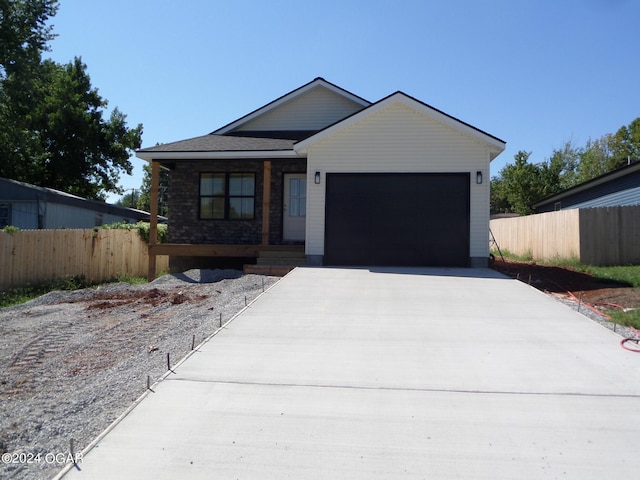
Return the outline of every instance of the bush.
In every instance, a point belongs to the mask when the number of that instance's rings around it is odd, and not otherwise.
[[[113,222],[115,223],[105,224],[98,227],[94,227],[94,231],[98,232],[98,229],[114,229],[137,230],[141,238],[147,243],[149,243],[150,231],[150,222],[139,222],[134,224],[125,222]],[[166,243],[167,235],[167,224],[157,224],[158,238],[158,243]]]
[[[20,231],[20,229],[21,228],[9,225],[8,225],[3,228],[3,231],[9,234],[11,234]]]

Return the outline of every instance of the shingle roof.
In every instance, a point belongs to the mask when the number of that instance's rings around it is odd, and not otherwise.
[[[138,152],[222,152],[245,151],[271,151],[292,150],[296,140],[250,137],[226,135],[210,134],[189,139],[142,149]]]

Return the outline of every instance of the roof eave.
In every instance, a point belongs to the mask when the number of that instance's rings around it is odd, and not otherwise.
[[[300,158],[300,155],[293,150],[272,150],[266,151],[263,150],[259,151],[218,151],[214,152],[210,151],[176,151],[178,152],[164,151],[146,152],[140,151],[136,152],[137,157],[149,162],[156,160],[187,160],[210,159],[236,159],[249,158],[253,159],[258,158],[264,159],[273,158]]]

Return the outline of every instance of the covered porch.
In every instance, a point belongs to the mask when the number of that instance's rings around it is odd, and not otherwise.
[[[304,241],[288,244],[275,244],[270,240],[271,228],[270,214],[272,205],[272,160],[264,160],[262,168],[262,194],[260,199],[256,197],[256,204],[261,201],[261,240],[259,244],[218,244],[188,243],[158,243],[158,215],[159,175],[162,162],[153,158],[151,162],[151,190],[149,252],[148,279],[152,280],[156,275],[156,256],[161,255],[166,255],[170,257],[203,257],[236,258],[256,258],[256,265],[247,265],[249,273],[284,274],[287,266],[292,267],[306,262]]]

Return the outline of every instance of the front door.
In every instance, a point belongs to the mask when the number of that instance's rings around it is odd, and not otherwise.
[[[283,217],[283,239],[286,241],[304,241],[305,237],[306,217],[306,174],[284,174],[284,194]]]

